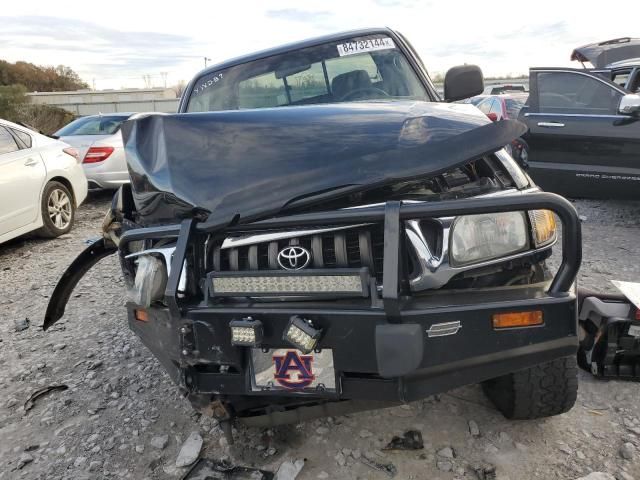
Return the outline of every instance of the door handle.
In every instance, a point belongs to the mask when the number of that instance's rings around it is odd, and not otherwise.
[[[34,166],[38,164],[39,163],[37,159],[31,158],[30,158],[26,160],[24,164],[26,166]]]
[[[564,123],[556,122],[538,122],[537,125],[541,127],[556,128],[561,128],[565,126],[565,124]]]

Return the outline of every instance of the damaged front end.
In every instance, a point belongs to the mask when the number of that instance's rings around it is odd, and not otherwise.
[[[128,322],[197,408],[224,421],[238,416],[251,425],[278,424],[409,401],[461,385],[484,381],[577,352],[574,282],[581,260],[580,225],[572,205],[560,196],[540,192],[501,147],[524,132],[521,123],[510,121],[492,123],[466,106],[402,102],[384,102],[182,115],[152,116],[128,122],[123,129],[132,183],[118,192],[105,225],[105,238],[87,249],[58,283],[47,312],[45,329],[61,316],[74,284],[98,258],[118,251],[129,292]],[[563,223],[563,261],[554,277],[545,265],[557,238],[555,216]]]

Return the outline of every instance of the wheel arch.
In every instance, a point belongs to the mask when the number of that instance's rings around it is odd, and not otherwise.
[[[68,189],[71,194],[74,204],[77,209],[78,206],[76,196],[73,187],[72,183],[65,177],[61,176],[54,176],[51,178],[47,179],[42,189],[43,193],[47,185],[51,182],[58,182],[64,185]]]

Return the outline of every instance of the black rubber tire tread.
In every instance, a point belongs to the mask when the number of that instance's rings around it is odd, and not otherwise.
[[[485,393],[503,415],[509,419],[532,419],[548,417],[568,412],[576,402],[578,385],[576,356],[569,356],[483,382],[482,386]]]
[[[68,187],[61,183],[56,181],[51,181],[46,184],[42,194],[41,207],[40,205],[43,222],[43,226],[36,231],[37,235],[46,238],[54,238],[69,232],[74,225],[76,209],[73,196]],[[48,206],[47,204],[50,192],[55,188],[63,190],[69,197],[71,204],[71,220],[67,228],[63,229],[58,229],[51,220],[48,213]]]

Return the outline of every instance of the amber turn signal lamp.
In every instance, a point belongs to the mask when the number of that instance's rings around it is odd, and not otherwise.
[[[146,322],[149,320],[148,312],[146,310],[140,309],[135,309],[134,311],[135,319],[139,321]]]
[[[534,311],[497,313],[493,315],[492,320],[494,329],[524,327],[539,325],[543,325],[543,313],[539,309]]]

